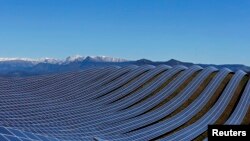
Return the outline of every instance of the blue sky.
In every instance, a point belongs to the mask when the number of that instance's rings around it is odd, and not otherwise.
[[[102,55],[132,59],[136,59],[145,58],[153,60],[165,61],[172,58],[184,61],[188,61],[198,63],[213,63],[217,64],[236,63],[250,65],[250,1],[248,0],[0,0],[0,57],[27,57],[36,58],[45,57],[64,58],[70,55],[80,54],[81,55]]]

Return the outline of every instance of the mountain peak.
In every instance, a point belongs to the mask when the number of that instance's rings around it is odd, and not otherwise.
[[[192,63],[186,62],[178,61],[180,60],[171,59],[170,60],[166,62],[168,64],[173,66],[176,65],[181,65],[190,66],[194,64]]]
[[[141,60],[137,60],[137,62],[146,63],[151,63],[153,61],[146,59],[139,59]]]
[[[73,55],[75,56],[71,56],[67,57],[65,61],[63,62],[68,63],[75,62],[78,61],[76,62],[81,61],[82,61],[86,59],[86,57],[79,55]]]
[[[37,59],[37,62],[40,63],[44,63],[55,64],[59,64],[63,62],[63,61],[58,59],[45,57],[46,58]]]
[[[125,62],[128,60],[119,58],[104,56],[88,56],[87,58],[90,60],[97,62]]]
[[[89,56],[85,57],[80,57],[81,59],[81,61],[90,62],[126,62],[127,60],[119,58],[110,57],[106,56]],[[78,59],[79,61],[79,58]]]
[[[170,59],[169,62],[181,62],[175,59]]]

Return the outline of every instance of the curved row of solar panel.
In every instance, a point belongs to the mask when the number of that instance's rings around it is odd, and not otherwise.
[[[31,140],[44,141],[74,140],[78,141],[85,140],[171,140],[206,140],[207,134],[207,124],[249,124],[250,104],[250,84],[249,77],[245,72],[241,71],[233,72],[226,68],[219,70],[213,67],[203,68],[195,65],[189,68],[182,66],[169,67],[164,65],[155,67],[155,66],[146,65],[140,66],[94,68],[81,71],[39,76],[24,78],[0,78],[0,140],[7,141],[27,141]]]

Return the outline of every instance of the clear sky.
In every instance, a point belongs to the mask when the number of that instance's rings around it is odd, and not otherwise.
[[[117,57],[129,59],[136,59],[145,58],[153,60],[164,61],[172,58],[184,61],[188,61],[198,63],[213,63],[217,64],[232,63],[237,63],[250,65],[250,0],[0,0],[0,57],[27,57],[36,58],[45,57],[64,58],[70,55],[80,54],[81,55],[101,55]]]

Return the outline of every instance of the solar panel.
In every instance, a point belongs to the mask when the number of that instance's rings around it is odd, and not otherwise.
[[[238,101],[235,101],[235,108],[231,108],[228,118],[223,120],[224,124],[241,124],[246,117],[250,108],[250,81],[241,81],[250,78],[245,72],[241,71],[233,72],[228,69],[217,69],[213,67],[209,67],[203,68],[199,66],[195,65],[188,68],[184,66],[153,66],[145,65],[143,66],[109,67],[99,68],[94,68],[75,72],[71,72],[30,77],[16,79],[0,78],[0,141],[55,141],[74,140],[78,141],[85,140],[117,140],[121,141],[132,140],[154,140],[158,139],[165,140],[191,140],[201,136],[207,129],[207,125],[215,123],[226,111],[228,106],[233,100],[234,95],[241,84],[242,90],[238,92]],[[217,98],[214,102],[210,103],[211,98]],[[202,116],[196,119],[196,116],[202,113]],[[220,90],[220,86],[226,87]],[[200,139],[206,140],[206,136]]]

